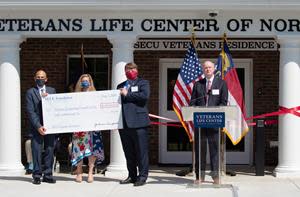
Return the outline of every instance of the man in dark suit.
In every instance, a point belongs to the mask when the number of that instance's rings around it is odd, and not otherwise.
[[[31,147],[32,145],[33,166],[33,170],[32,174],[33,178],[33,184],[40,184],[42,175],[43,175],[43,182],[54,183],[57,181],[53,177],[52,169],[54,157],[53,153],[54,149],[55,135],[51,134],[45,135],[46,127],[45,129],[43,125],[42,108],[41,98],[47,96],[48,94],[52,94],[56,93],[55,89],[51,87],[46,86],[47,78],[46,72],[42,70],[38,70],[35,74],[34,78],[36,86],[29,89],[26,93],[26,109],[29,121],[29,132],[32,138]],[[42,146],[44,143],[44,169],[42,169]]]
[[[215,67],[213,62],[209,61],[205,61],[202,66],[205,78],[195,83],[192,94],[191,99],[190,106],[226,106],[228,99],[228,89],[226,83],[220,78],[214,76]],[[195,161],[196,183],[203,182],[205,177],[206,158],[207,146],[207,140],[209,148],[210,156],[211,175],[213,179],[215,184],[219,184],[219,156],[218,152],[219,148],[219,128],[202,128],[201,131],[201,179],[199,182],[199,131],[195,131],[194,139],[195,151]]]
[[[150,94],[150,87],[148,81],[138,77],[138,69],[136,63],[127,63],[125,66],[125,71],[127,79],[116,87],[120,90],[122,101],[123,125],[124,129],[119,130],[120,135],[123,149],[127,163],[127,167],[129,174],[127,179],[120,181],[120,184],[134,183],[134,186],[140,186],[145,184],[148,177],[149,164],[148,153],[148,127],[150,124],[148,113],[147,105]],[[138,174],[137,171],[137,166],[138,168]]]

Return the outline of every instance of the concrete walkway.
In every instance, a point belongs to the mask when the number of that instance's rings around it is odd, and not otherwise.
[[[193,175],[182,177],[175,176],[176,171],[184,168],[158,167],[152,167],[149,178],[146,185],[139,187],[135,187],[131,184],[127,185],[120,185],[118,181],[127,177],[121,177],[109,175],[105,176],[101,174],[96,174],[94,183],[88,183],[85,181],[78,183],[74,182],[74,176],[66,173],[54,173],[57,180],[57,184],[51,184],[43,183],[40,185],[34,185],[31,183],[32,179],[30,175],[14,176],[4,175],[0,176],[0,196],[5,197],[67,197],[119,197],[163,197],[167,196],[174,197],[208,197],[212,196],[225,197],[258,197],[262,196],[277,197],[289,197],[300,196],[300,178],[277,178],[273,177],[270,171],[266,171],[266,176],[255,176],[251,169],[235,169],[237,176],[227,176],[223,177],[222,181],[224,185],[220,187],[214,187],[210,182],[204,183],[201,187],[193,185]],[[86,173],[83,180],[87,179]]]

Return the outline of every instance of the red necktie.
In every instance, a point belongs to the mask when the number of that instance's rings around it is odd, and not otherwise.
[[[208,106],[208,102],[209,96],[211,89],[211,81],[209,80],[207,81],[206,92],[206,106]]]

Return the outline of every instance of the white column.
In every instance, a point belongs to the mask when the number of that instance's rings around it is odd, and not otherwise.
[[[280,46],[280,58],[279,81],[279,105],[284,107],[289,108],[300,106],[300,36],[285,36],[283,37],[279,37],[278,39]],[[279,117],[279,145],[278,149],[279,153],[278,160],[278,165],[275,170],[275,177],[300,177],[300,145],[299,141],[300,137],[300,118],[295,116],[291,114],[287,114]]]
[[[0,36],[0,174],[5,175],[20,174],[25,172],[21,163],[21,123],[20,88],[20,74],[19,51],[19,46],[22,41],[20,36],[15,35],[13,36]]]
[[[133,45],[136,41],[136,35],[109,35],[108,38],[110,42],[111,42],[113,46],[112,50],[113,54],[112,65],[112,77],[111,84],[112,89],[116,89],[117,85],[122,82],[126,80],[126,77],[124,72],[125,64],[133,61]],[[127,172],[125,156],[123,151],[119,134],[117,130],[112,130],[110,136],[110,163],[106,170],[109,172],[120,172],[117,174],[127,175]]]

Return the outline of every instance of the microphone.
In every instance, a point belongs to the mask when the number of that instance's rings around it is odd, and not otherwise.
[[[190,103],[196,101],[200,99],[206,98],[206,94],[205,96],[203,96],[193,99],[190,100]]]
[[[206,91],[208,92],[203,96],[190,100],[190,103],[196,101],[200,99],[207,98],[210,94],[211,96],[211,91],[213,90],[210,89]]]

